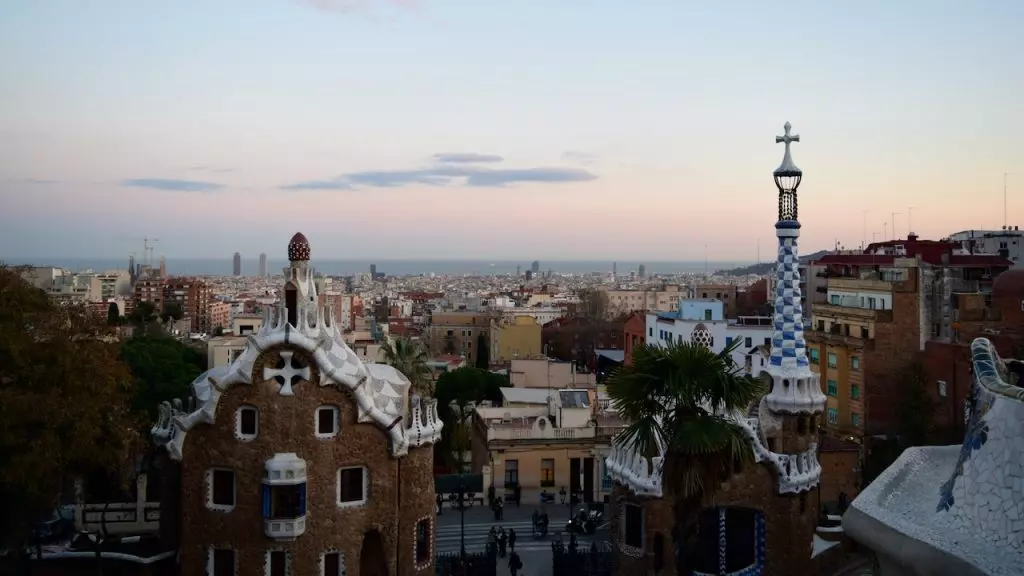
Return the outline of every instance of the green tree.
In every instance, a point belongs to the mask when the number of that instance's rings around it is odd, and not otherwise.
[[[698,344],[676,342],[667,346],[645,345],[635,350],[633,366],[620,367],[607,383],[608,394],[625,420],[630,423],[615,441],[621,445],[633,445],[642,455],[655,453],[659,440],[667,448],[663,474],[666,499],[672,502],[674,517],[674,540],[681,542],[676,560],[678,574],[692,573],[696,540],[697,520],[704,498],[732,475],[735,465],[751,460],[752,450],[739,426],[724,415],[745,410],[762,395],[763,387],[757,379],[744,375],[731,359],[738,340],[718,354]]]
[[[120,324],[121,320],[120,308],[118,306],[116,302],[110,302],[108,307],[107,318],[107,324],[110,326],[115,326]]]
[[[163,335],[149,334],[129,339],[121,346],[120,357],[128,367],[137,384],[133,405],[135,409],[148,415],[151,420],[156,420],[158,406],[163,402],[185,397],[190,393],[190,384],[207,368],[202,355],[196,350],[173,338]]]
[[[164,309],[161,318],[166,322],[173,320],[174,321],[181,320],[184,316],[184,311],[181,302],[174,300],[170,300],[165,303]]]
[[[477,349],[475,365],[478,368],[486,370],[490,368],[490,350],[488,340],[485,334],[482,331],[477,338],[476,347]]]
[[[26,282],[19,270],[0,265],[0,519],[0,549],[20,549],[28,540],[32,524],[57,506],[64,477],[85,477],[96,471],[111,473],[125,484],[133,468],[125,464],[132,462],[141,423],[130,410],[133,387],[130,373],[117,356],[116,334],[85,307],[57,305],[50,301],[45,293]]]
[[[471,431],[469,424],[469,417],[478,403],[484,400],[489,400],[495,405],[500,405],[502,399],[501,388],[510,386],[507,377],[474,367],[463,367],[443,374],[438,378],[435,388],[435,397],[438,403],[438,414],[444,424],[444,432],[440,441],[435,447],[435,456],[446,465],[462,473],[465,462],[461,461],[460,455],[470,449]]]
[[[431,395],[431,371],[427,363],[428,357],[425,349],[419,342],[404,338],[397,338],[384,343],[382,350],[385,362],[404,374],[410,381],[414,391],[420,394]]]

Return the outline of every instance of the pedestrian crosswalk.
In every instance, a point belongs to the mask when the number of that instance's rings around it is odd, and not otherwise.
[[[495,525],[503,527],[507,533],[511,530],[515,531],[517,536],[515,548],[517,552],[527,552],[547,550],[551,550],[551,543],[557,539],[556,532],[562,532],[561,536],[563,541],[567,544],[570,537],[562,530],[549,529],[548,535],[544,538],[534,538],[531,520],[493,523],[474,523],[465,525],[465,544],[467,552],[479,552],[485,550],[490,528]],[[460,551],[461,545],[461,529],[458,523],[436,526],[435,553],[456,553]],[[578,535],[577,539],[581,548],[589,548],[595,536]],[[598,541],[603,539],[599,532]],[[564,523],[556,528],[564,528]]]

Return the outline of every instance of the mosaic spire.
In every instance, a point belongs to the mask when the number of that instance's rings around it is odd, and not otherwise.
[[[773,173],[778,192],[778,219],[775,226],[778,240],[778,251],[771,353],[768,370],[773,378],[773,389],[766,398],[772,410],[784,412],[821,412],[825,399],[820,390],[819,379],[810,369],[804,335],[799,266],[798,239],[801,226],[798,219],[797,189],[802,179],[802,172],[793,162],[790,144],[800,141],[800,136],[791,133],[792,126],[787,122],[784,126],[784,136],[776,136],[776,143],[785,143],[783,162]]]

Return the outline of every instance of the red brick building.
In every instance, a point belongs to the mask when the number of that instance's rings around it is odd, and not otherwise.
[[[634,351],[637,347],[642,346],[646,343],[647,332],[646,325],[646,311],[638,311],[630,314],[624,322],[623,327],[624,365],[632,365],[632,359]]]
[[[558,318],[542,326],[542,348],[546,355],[557,360],[574,363],[580,368],[585,368],[592,372],[595,368],[595,350],[623,350],[623,321],[613,321],[599,322],[580,316]]]

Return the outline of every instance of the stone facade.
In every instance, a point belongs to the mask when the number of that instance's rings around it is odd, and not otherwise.
[[[797,219],[796,191],[803,174],[791,160],[790,143],[800,141],[787,122],[784,136],[775,139],[786,144],[783,164],[773,173],[779,192],[779,213],[775,228],[779,244],[774,299],[770,354],[767,365],[756,371],[770,386],[766,394],[750,406],[730,407],[703,405],[702,411],[732,423],[741,432],[751,451],[748,461],[734,469],[731,477],[719,486],[706,486],[697,516],[697,540],[693,560],[695,575],[732,574],[739,576],[809,574],[814,570],[814,538],[819,506],[818,486],[823,472],[818,459],[819,427],[826,400],[821,390],[819,375],[811,370],[804,335],[798,248],[800,225]],[[660,569],[662,574],[676,575],[673,502],[678,496],[673,487],[663,483],[663,472],[675,456],[665,437],[655,436],[656,452],[642,455],[634,445],[617,444],[606,461],[610,477],[615,481],[610,524],[618,555],[618,574],[630,576]],[[713,349],[713,341],[703,323],[695,326],[689,342]],[[733,362],[738,375],[744,368]]]
[[[181,460],[182,502],[181,564],[183,574],[204,574],[209,547],[222,545],[236,550],[239,574],[262,568],[268,550],[281,549],[290,553],[292,574],[319,574],[319,554],[329,550],[341,551],[350,576],[357,576],[364,534],[375,529],[381,534],[385,550],[398,552],[387,559],[389,574],[417,574],[421,572],[397,569],[413,566],[414,528],[420,518],[434,519],[434,500],[432,476],[433,457],[430,446],[411,450],[407,458],[391,459],[386,434],[375,424],[357,423],[357,410],[349,396],[332,389],[322,389],[305,382],[297,384],[295,396],[284,401],[277,393],[275,382],[265,381],[250,388],[237,388],[222,398],[218,408],[219,421],[214,425],[196,428],[188,435],[187,456]],[[294,453],[308,462],[306,532],[291,542],[275,542],[264,535],[261,505],[261,487],[265,461],[276,453]],[[207,509],[207,470],[224,467],[236,471],[236,506],[229,513]],[[367,502],[361,507],[338,508],[338,468],[364,465],[369,472]],[[256,407],[259,414],[259,437],[244,443],[235,438],[235,414],[242,405]],[[315,435],[315,411],[322,406],[340,407],[340,430],[336,438],[318,439]]]
[[[176,527],[182,574],[224,574],[222,562],[233,566],[235,574],[351,576],[424,575],[433,573],[434,505],[432,444],[441,437],[435,401],[410,394],[408,379],[390,367],[362,362],[345,344],[329,307],[319,307],[305,238],[297,234],[289,246],[290,268],[285,270],[284,300],[266,313],[265,323],[230,364],[213,368],[194,382],[190,406],[165,404],[152,436],[178,464],[166,467],[170,486],[180,486],[180,498],[175,499],[180,526]]]

